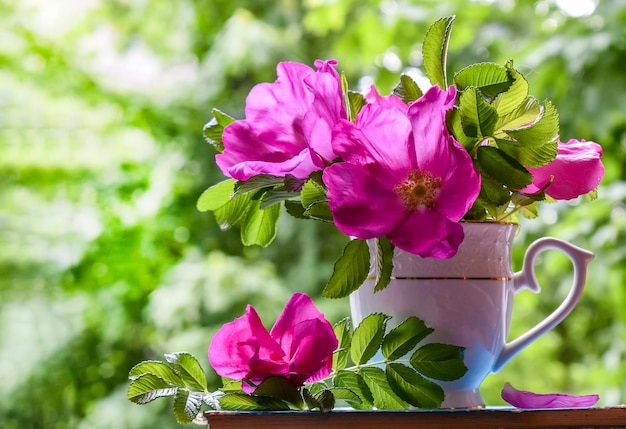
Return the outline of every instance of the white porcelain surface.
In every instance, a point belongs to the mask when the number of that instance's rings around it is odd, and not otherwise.
[[[485,406],[478,387],[488,374],[499,370],[526,346],[562,321],[574,308],[584,288],[586,267],[594,254],[563,241],[552,238],[537,239],[528,249],[525,256],[523,269],[516,274],[511,271],[511,248],[517,226],[512,224],[476,223],[464,223],[465,238],[456,256],[447,260],[424,258],[395,249],[393,278],[386,290],[373,294],[375,280],[367,280],[350,298],[352,317],[355,327],[365,317],[374,312],[381,312],[392,316],[389,329],[412,315],[418,316],[436,331],[423,342],[441,342],[465,347],[465,363],[469,370],[460,380],[440,383],[446,394],[443,408],[461,408]],[[535,260],[540,253],[549,249],[558,250],[566,254],[572,262],[574,271],[573,285],[564,302],[550,315],[527,333],[509,343],[505,342],[509,329],[514,295],[522,289],[540,292],[534,273]],[[369,274],[376,276],[374,267]],[[371,266],[376,267],[373,259]]]

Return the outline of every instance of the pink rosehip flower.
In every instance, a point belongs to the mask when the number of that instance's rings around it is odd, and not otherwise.
[[[455,254],[464,237],[462,226],[458,223],[470,208],[479,194],[481,183],[480,178],[467,151],[448,132],[445,120],[446,113],[454,104],[456,89],[452,87],[445,91],[434,85],[421,97],[411,104],[406,114],[399,109],[388,105],[369,104],[363,107],[354,124],[347,121],[339,121],[333,131],[333,146],[335,153],[345,161],[336,163],[324,170],[323,179],[328,189],[329,204],[337,228],[348,235],[363,239],[387,236],[396,247],[423,257],[448,258]]]
[[[305,179],[313,172],[321,169],[335,158],[331,145],[331,129],[339,119],[347,117],[343,101],[339,75],[333,68],[336,64],[335,60],[323,61],[319,60],[315,62],[317,72],[304,64],[283,61],[277,65],[277,80],[273,83],[261,83],[252,88],[246,100],[245,119],[235,121],[224,129],[222,140],[225,148],[221,154],[216,155],[216,163],[226,176],[239,180],[246,180],[255,175],[268,174],[280,177],[291,175],[299,179]]]
[[[556,158],[549,164],[536,168],[528,168],[533,175],[532,184],[520,191],[529,194],[535,193],[544,188],[553,177],[553,182],[545,189],[546,194],[557,200],[569,200],[590,192],[598,186],[604,174],[604,167],[601,161],[602,149],[599,144],[589,141],[572,139],[565,143],[558,141],[558,152]]]
[[[599,395],[595,394],[578,396],[560,393],[546,394],[539,394],[527,391],[516,390],[511,384],[506,382],[501,393],[502,398],[508,403],[518,408],[527,409],[556,408],[579,408],[590,407],[597,403],[599,399]]]
[[[296,293],[289,300],[270,332],[266,330],[254,308],[248,304],[245,314],[220,328],[213,338],[208,351],[209,362],[218,375],[237,380],[244,380],[242,387],[245,392],[252,393],[257,385],[270,376],[277,375],[287,377],[297,388],[306,382],[313,382],[324,378],[330,374],[332,367],[332,355],[338,345],[338,341],[330,324],[314,305],[310,297],[301,293]]]

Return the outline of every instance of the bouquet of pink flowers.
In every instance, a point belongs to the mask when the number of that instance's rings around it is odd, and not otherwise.
[[[207,189],[198,200],[198,209],[213,212],[222,229],[240,226],[243,244],[267,246],[274,240],[282,204],[293,217],[331,222],[350,239],[322,295],[342,298],[360,286],[368,275],[369,253],[365,240],[376,239],[379,262],[382,266],[375,291],[388,285],[394,247],[425,257],[451,258],[465,237],[460,221],[511,221],[518,215],[535,218],[539,201],[571,199],[590,192],[592,198],[604,172],[599,144],[582,140],[559,141],[559,117],[551,101],[541,102],[529,94],[529,84],[510,61],[503,65],[484,63],[471,65],[455,73],[449,86],[446,74],[446,52],[453,16],[433,23],[423,43],[424,71],[432,86],[422,89],[408,75],[402,75],[392,94],[383,96],[373,86],[362,92],[351,91],[335,60],[315,61],[315,69],[303,64],[286,62],[277,65],[277,81],[255,85],[246,99],[245,119],[237,120],[216,109],[204,130],[205,137],[219,152],[215,160],[227,179]],[[269,332],[252,306],[248,306],[244,315],[221,327],[209,347],[209,362],[224,381],[224,387],[210,393],[204,372],[196,359],[186,353],[166,354],[166,361],[145,361],[131,369],[128,399],[141,405],[163,396],[174,396],[174,413],[180,423],[190,422],[202,408],[239,410],[288,409],[331,410],[338,401],[358,409],[438,408],[445,394],[435,381],[452,381],[466,374],[462,346],[421,342],[434,331],[418,318],[412,316],[390,330],[385,326],[390,317],[377,312],[368,316],[353,330],[347,318],[332,326],[305,295],[297,293],[290,300]],[[592,406],[598,396],[542,395],[517,390],[507,384],[502,397],[517,407]]]
[[[213,120],[205,126],[205,137],[217,150],[216,163],[228,179],[208,189],[198,200],[199,210],[213,210],[220,225],[227,229],[239,224],[243,243],[267,246],[275,237],[281,202],[292,216],[332,222],[342,233],[360,240],[376,239],[422,257],[447,258],[454,256],[464,236],[460,220],[512,221],[517,214],[536,218],[538,203],[545,200],[566,200],[594,192],[603,176],[602,149],[597,143],[578,140],[560,141],[558,112],[550,101],[540,102],[530,94],[528,82],[510,61],[503,65],[488,63],[473,64],[455,73],[451,85],[447,83],[445,57],[453,16],[436,21],[426,35],[423,46],[424,71],[433,86],[423,91],[408,75],[403,75],[391,95],[381,96],[373,85],[363,93],[350,91],[344,75],[339,74],[337,61],[315,61],[315,70],[303,64],[284,62],[277,65],[277,81],[255,85],[246,99],[245,119],[236,120],[215,109]],[[352,292],[366,273],[360,271],[353,279],[332,277],[323,295],[330,297],[344,296]],[[358,252],[367,252],[366,246],[360,246]]]

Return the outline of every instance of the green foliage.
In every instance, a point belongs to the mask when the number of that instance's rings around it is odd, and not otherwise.
[[[336,262],[333,269],[333,273],[322,293],[325,298],[340,298],[345,297],[360,287],[367,276],[369,267],[369,250],[366,241],[355,239],[348,242],[340,258]]]

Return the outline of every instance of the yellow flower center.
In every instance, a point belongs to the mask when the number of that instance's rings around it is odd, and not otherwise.
[[[435,207],[436,200],[441,188],[441,179],[427,172],[416,170],[411,170],[406,178],[396,185],[394,190],[401,200],[407,209],[413,211],[421,207],[423,207],[431,209]]]

